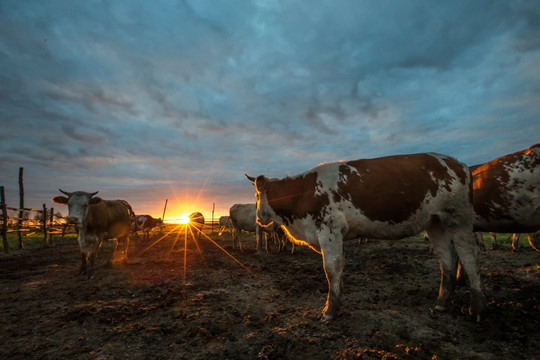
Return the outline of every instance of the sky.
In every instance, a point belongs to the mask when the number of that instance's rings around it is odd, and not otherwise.
[[[335,0],[291,1],[257,0],[62,1],[0,0],[0,185],[5,186],[7,206],[19,206],[18,168],[24,168],[25,206],[39,208],[45,204],[67,215],[67,209],[50,201],[62,190],[97,192],[103,199],[126,199],[137,213],[161,217],[167,199],[166,218],[199,211],[209,218],[215,203],[215,216],[225,215],[234,203],[255,203],[253,186],[243,175],[279,177],[300,173],[323,162],[422,152],[440,152],[472,166],[540,143],[540,1],[437,1]]]

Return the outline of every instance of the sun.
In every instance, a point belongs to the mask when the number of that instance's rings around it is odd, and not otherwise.
[[[178,218],[177,222],[180,224],[188,224],[190,221],[189,215],[185,214],[183,215],[182,215]]]

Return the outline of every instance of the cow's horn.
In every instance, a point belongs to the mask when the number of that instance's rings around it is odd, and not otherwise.
[[[68,196],[69,197],[73,194],[68,192],[61,190],[63,189],[59,189],[60,192]]]
[[[250,175],[244,174],[247,179],[253,182],[255,182],[256,178],[252,177],[248,176]]]
[[[99,191],[97,191],[95,192],[90,194],[90,197],[92,197],[96,195]]]

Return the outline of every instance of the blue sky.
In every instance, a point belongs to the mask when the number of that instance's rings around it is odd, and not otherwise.
[[[165,199],[169,199],[167,216],[197,210],[209,216],[214,202],[217,214],[224,214],[233,203],[254,202],[253,187],[242,174],[282,177],[306,170],[322,162],[431,151],[449,154],[471,166],[540,143],[540,2],[532,1],[272,1],[268,0],[208,1],[35,1],[1,0],[0,11],[0,185],[5,185],[8,205],[18,203],[18,170],[24,167],[26,204],[33,207],[51,206],[59,187],[65,190],[99,191],[102,198],[129,200],[136,212],[160,216]]]

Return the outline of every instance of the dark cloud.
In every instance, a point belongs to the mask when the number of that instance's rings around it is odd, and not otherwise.
[[[325,161],[424,151],[446,152],[472,165],[538,143],[540,105],[539,51],[540,47],[540,5],[525,1],[428,2],[354,1],[277,2],[264,0],[216,2],[184,1],[49,2],[8,0],[0,2],[0,121],[1,181],[12,188],[20,165],[28,172],[28,196],[38,202],[47,200],[61,186],[130,199],[147,212],[165,197],[185,199],[188,190],[205,201],[205,212],[214,198],[221,208],[252,198],[252,186],[242,178],[245,172],[279,177],[300,172]]]

